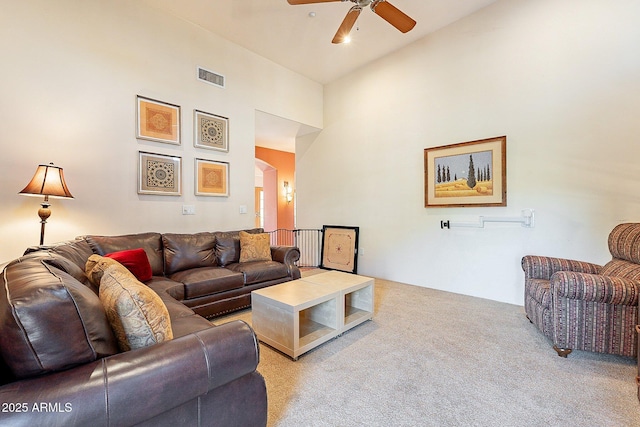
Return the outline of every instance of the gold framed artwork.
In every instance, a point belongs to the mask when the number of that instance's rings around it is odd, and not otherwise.
[[[477,207],[506,206],[507,202],[506,183],[506,136],[491,138],[424,149],[424,177],[425,207]]]
[[[216,196],[225,197],[229,196],[229,163],[200,159],[195,159],[195,194],[199,196]]]
[[[180,106],[144,97],[137,95],[137,115],[136,138],[172,144],[177,145],[181,145],[181,132],[180,125],[181,121]]]
[[[355,274],[357,273],[357,258],[359,231],[359,227],[323,225],[323,233],[321,253],[321,263],[320,268],[343,271]]]
[[[229,151],[228,140],[228,118],[212,114],[197,110],[194,110],[194,138],[195,136],[194,147],[203,148],[227,152]]]
[[[138,194],[145,194],[175,196],[181,195],[181,177],[182,171],[181,165],[182,159],[179,157],[145,152],[139,151],[139,160]]]

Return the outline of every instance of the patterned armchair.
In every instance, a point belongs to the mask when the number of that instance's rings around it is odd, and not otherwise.
[[[616,226],[609,235],[608,246],[613,259],[603,266],[574,260],[528,255],[522,258],[522,268],[525,274],[525,311],[528,318],[535,325],[550,339],[559,356],[566,357],[573,349],[635,357],[638,351],[635,326],[638,322],[638,295],[640,291],[640,223],[627,223]]]

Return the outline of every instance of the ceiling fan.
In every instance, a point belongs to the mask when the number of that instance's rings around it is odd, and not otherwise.
[[[350,1],[355,4],[348,12],[331,42],[335,44],[343,43],[347,38],[351,30],[364,7],[369,6],[372,11],[403,33],[410,31],[416,25],[416,21],[411,18],[385,0],[288,0],[288,4],[295,5],[329,2],[341,2]]]

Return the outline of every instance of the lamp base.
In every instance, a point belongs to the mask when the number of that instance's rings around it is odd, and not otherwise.
[[[48,201],[44,201],[41,205],[41,207],[38,211],[38,216],[40,217],[41,221],[40,244],[40,245],[44,245],[44,237],[46,221],[51,216],[50,204]]]

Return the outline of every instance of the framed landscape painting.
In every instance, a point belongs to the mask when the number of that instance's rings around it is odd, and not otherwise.
[[[141,151],[139,154],[138,194],[147,194],[177,196],[181,195],[181,157],[150,153]]]
[[[180,107],[175,105],[147,98],[141,96],[137,96],[137,116],[136,137],[138,138],[177,145],[181,145],[180,136]]]
[[[195,194],[201,196],[220,196],[225,197],[229,196],[229,163],[200,159],[195,159]]]
[[[441,207],[506,206],[506,136],[492,138],[424,149],[424,177],[425,207]]]
[[[359,227],[339,226],[325,225],[323,228],[323,236],[321,254],[321,263],[320,268],[343,271],[355,274],[357,273],[357,258],[359,231]]]

